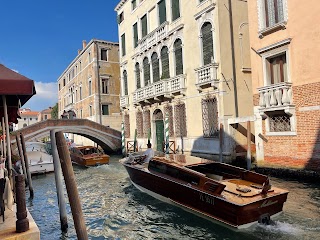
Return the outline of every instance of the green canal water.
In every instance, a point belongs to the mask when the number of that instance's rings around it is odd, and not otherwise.
[[[218,239],[238,240],[257,239],[297,240],[306,239],[320,239],[320,185],[306,184],[274,178],[271,178],[271,183],[279,187],[288,189],[290,192],[282,214],[276,220],[274,226],[266,226],[258,225],[245,230],[233,231],[220,225],[196,216],[172,205],[164,203],[140,192],[131,184],[126,171],[118,162],[120,156],[112,156],[109,165],[100,166],[86,169],[74,167],[77,183],[88,233],[90,239],[130,239],[134,240],[141,239]],[[69,229],[67,233],[61,233],[56,190],[53,173],[33,177],[34,200],[27,200],[27,206],[40,230],[42,240],[62,240],[77,239],[70,208],[67,203]],[[65,195],[66,201],[68,203],[67,195]]]

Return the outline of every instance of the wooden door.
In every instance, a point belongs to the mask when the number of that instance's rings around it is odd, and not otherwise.
[[[163,151],[164,134],[164,125],[163,120],[157,120],[155,121],[156,125],[156,145],[157,143],[156,150],[159,151]]]

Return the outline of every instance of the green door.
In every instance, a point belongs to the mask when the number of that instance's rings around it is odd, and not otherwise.
[[[157,151],[163,151],[164,134],[164,124],[162,120],[157,120],[155,121],[156,125],[156,137]]]

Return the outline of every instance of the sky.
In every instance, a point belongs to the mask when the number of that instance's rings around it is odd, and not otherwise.
[[[91,0],[87,1],[81,0],[14,0],[14,1],[2,0],[0,8],[0,63],[13,70],[35,81],[36,93],[22,108],[30,108],[34,111],[40,111],[52,107],[57,103],[58,97],[57,79],[77,55],[78,49],[82,49],[82,39],[88,42],[93,38],[115,42],[118,42],[118,32],[116,14],[114,9],[121,0]]]

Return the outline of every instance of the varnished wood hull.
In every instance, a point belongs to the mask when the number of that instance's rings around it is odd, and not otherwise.
[[[75,157],[71,156],[71,158],[72,162],[78,165],[85,167],[96,166],[106,164],[110,163],[109,162],[109,156],[107,155],[102,155],[104,156],[86,157]]]
[[[258,222],[260,217],[266,214],[272,217],[274,215],[282,211],[283,205],[287,198],[287,192],[277,195],[267,196],[251,203],[242,205],[233,203],[227,200],[221,195],[210,194],[188,185],[154,173],[137,168],[133,166],[124,164],[132,182],[141,189],[147,190],[146,193],[154,193],[163,198],[168,199],[175,204],[193,212],[198,213],[209,218],[220,222],[234,228],[244,228]]]

